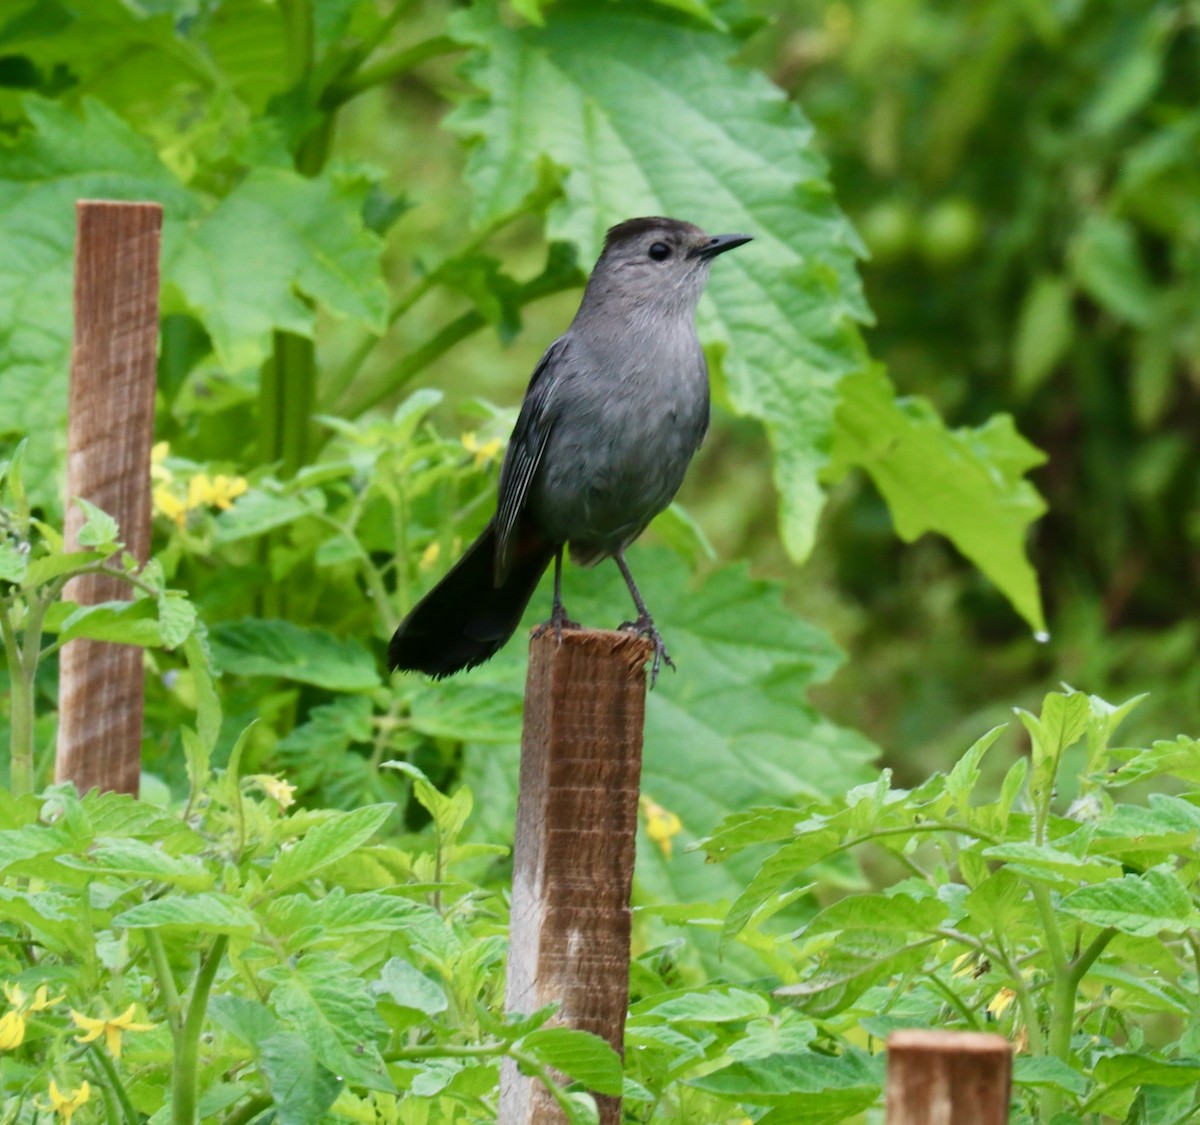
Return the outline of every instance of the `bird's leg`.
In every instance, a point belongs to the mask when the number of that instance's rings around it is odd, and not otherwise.
[[[619,629],[632,631],[649,639],[653,645],[654,655],[650,679],[650,689],[655,685],[660,665],[664,663],[674,670],[675,666],[647,608],[624,558],[623,550],[619,550],[612,555],[625,581],[639,615],[635,621],[623,623]]]
[[[563,628],[580,629],[579,623],[570,619],[563,603],[561,591],[562,565],[564,546],[560,544],[555,555],[554,588],[552,611],[549,620],[536,628],[533,635],[538,638],[549,628],[554,628],[557,641],[561,644]]]

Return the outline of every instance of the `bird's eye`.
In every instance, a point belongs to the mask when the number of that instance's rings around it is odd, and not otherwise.
[[[663,261],[669,258],[672,252],[670,247],[666,244],[662,242],[655,242],[649,247],[648,254],[651,259],[655,261]]]

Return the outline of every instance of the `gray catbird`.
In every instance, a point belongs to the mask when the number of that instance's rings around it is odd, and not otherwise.
[[[654,647],[652,686],[662,661],[672,663],[625,561],[624,550],[673,499],[709,425],[709,389],[706,363],[693,320],[713,257],[751,240],[744,234],[710,236],[690,223],[662,217],[633,218],[611,228],[570,328],[544,354],[532,376],[501,468],[497,512],[463,557],[415,607],[395,632],[389,647],[389,667],[445,676],[487,661],[509,639],[551,558],[555,563],[554,601],[549,625],[559,631],[570,623],[560,595],[563,545],[577,564],[588,566],[610,556],[617,562],[637,609],[637,620],[624,626],[650,638]]]

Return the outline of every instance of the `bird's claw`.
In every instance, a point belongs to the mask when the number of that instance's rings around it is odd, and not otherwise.
[[[627,631],[647,638],[653,646],[653,660],[650,677],[650,690],[654,688],[660,667],[663,663],[674,671],[676,667],[650,615],[644,615],[633,621],[628,621],[619,626],[619,631]]]
[[[564,606],[559,602],[553,606],[551,615],[549,619],[533,629],[533,637],[538,638],[545,634],[548,630],[553,629],[557,642],[561,645],[562,639],[562,633],[564,629],[581,629],[582,627],[580,623],[570,619]]]

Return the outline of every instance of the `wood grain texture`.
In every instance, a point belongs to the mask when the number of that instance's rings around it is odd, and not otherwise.
[[[634,865],[645,702],[645,663],[651,652],[649,642],[628,633],[564,630],[561,645],[551,630],[532,641],[525,704],[516,831],[506,1009],[527,1014],[552,1001],[562,1004],[556,1020],[601,1036],[621,1053],[628,998],[631,911],[629,902]],[[557,1125],[566,1120],[540,1083],[522,1076],[508,1061],[501,1071],[500,1125]],[[618,1125],[621,1115],[619,1097],[598,1097],[601,1125]]]
[[[153,428],[158,323],[159,257],[162,210],[160,204],[80,201],[77,205],[73,343],[69,398],[67,500],[83,497],[115,517],[127,550],[143,563],[148,558],[151,520],[150,457]],[[61,651],[56,781],[73,781],[82,793],[94,787],[137,794],[140,771],[144,684],[142,650],[135,647],[76,639]],[[73,578],[63,596],[82,605],[129,598],[127,584],[101,575]],[[72,502],[66,516],[66,549],[75,550],[84,515]]]
[[[993,1034],[921,1030],[895,1031],[887,1040],[886,1125],[1007,1125],[1011,1094],[1012,1046],[1004,1037]]]

